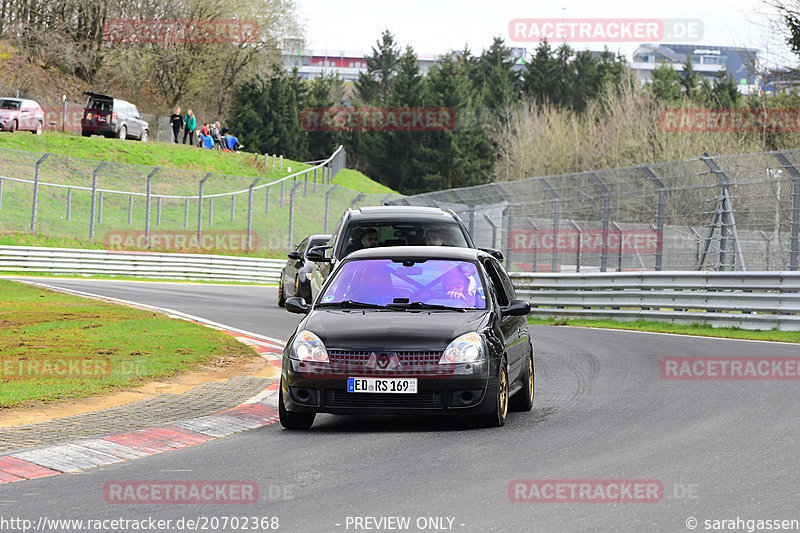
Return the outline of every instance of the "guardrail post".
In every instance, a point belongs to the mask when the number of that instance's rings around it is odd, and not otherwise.
[[[71,216],[71,212],[72,188],[67,188],[67,196],[66,217],[66,221],[70,221]]]
[[[97,181],[100,170],[108,163],[104,161],[93,171],[92,176],[91,206],[90,209],[89,232],[89,239],[91,240],[94,238],[95,228],[96,204],[97,188]],[[128,223],[131,224],[130,215],[130,209]],[[132,202],[132,195],[131,197],[130,196]]]
[[[253,196],[254,192],[253,189],[258,183],[262,178],[259,177],[252,182],[249,188],[248,197],[248,207],[247,230],[247,248],[252,250],[252,241],[251,236],[252,226],[253,204]]]
[[[145,225],[145,247],[149,249],[150,225],[150,219],[151,205],[150,205],[152,186],[152,178],[157,174],[161,167],[154,167],[154,169],[148,174],[146,184],[146,202]],[[102,195],[101,200],[102,202]],[[101,212],[102,214],[102,207]]]
[[[326,194],[325,200],[324,221],[324,229],[323,233],[327,234],[328,232],[329,205],[330,195],[335,189],[340,186],[336,185],[330,188]]]
[[[587,175],[594,186],[600,191],[603,196],[602,227],[603,241],[601,260],[601,272],[607,272],[608,254],[608,250],[607,243],[609,224],[610,219],[609,215],[610,207],[610,191],[606,185],[592,172],[588,172]]]
[[[33,193],[32,209],[30,231],[34,233],[36,223],[38,203],[38,195],[39,183],[40,167],[43,162],[49,157],[50,153],[45,153],[37,162],[35,166],[34,188]]]
[[[298,181],[292,188],[290,192],[289,218],[289,222],[288,243],[287,250],[292,250],[293,230],[293,214],[295,202],[296,192],[297,188],[302,184]]]
[[[366,194],[364,193],[360,193],[351,201],[350,206],[351,209],[355,209],[355,204],[360,200],[366,196]]]
[[[787,171],[791,175],[793,184],[790,235],[790,256],[789,267],[791,271],[797,271],[800,258],[800,172],[789,161],[784,154],[779,151],[773,154]]]
[[[664,213],[665,207],[665,187],[662,181],[645,165],[642,165],[637,167],[651,183],[653,183],[657,190],[657,217],[656,228],[658,232],[657,238],[658,246],[655,259],[655,271],[661,271],[663,266]]]
[[[552,186],[543,178],[539,178],[540,182],[551,197],[552,202],[553,220],[552,226],[553,232],[553,240],[554,244],[558,242],[558,238],[560,219],[560,197]],[[552,258],[551,267],[552,272],[558,272],[558,256],[557,247],[554,247],[554,249],[551,253]]]

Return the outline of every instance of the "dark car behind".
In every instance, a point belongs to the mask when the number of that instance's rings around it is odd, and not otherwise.
[[[332,235],[326,234],[309,235],[297,245],[294,251],[288,253],[288,259],[280,274],[278,294],[278,306],[283,307],[287,297],[299,296],[311,301],[310,281],[314,263],[306,258],[307,251],[317,246],[325,246]]]

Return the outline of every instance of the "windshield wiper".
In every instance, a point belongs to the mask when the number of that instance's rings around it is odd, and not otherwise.
[[[454,307],[438,304],[431,304],[417,301],[405,304],[401,304],[395,303],[385,306],[391,309],[406,310],[450,310],[462,312],[466,312],[465,308]]]
[[[333,302],[326,302],[318,304],[317,305],[318,308],[323,307],[332,307],[355,308],[382,309],[386,306],[350,300],[343,300],[345,301]]]

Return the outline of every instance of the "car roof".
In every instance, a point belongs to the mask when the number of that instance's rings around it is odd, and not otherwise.
[[[446,220],[455,221],[454,215],[450,212],[434,207],[408,206],[368,206],[351,211],[351,220],[355,221],[370,220],[380,221],[387,220],[395,220],[399,222],[424,220],[427,221],[444,221]]]
[[[308,236],[309,241],[310,240],[315,240],[319,239],[324,240],[328,240],[332,237],[331,236],[330,234],[313,234]]]
[[[366,259],[392,259],[396,258],[407,259],[435,259],[468,261],[472,262],[483,257],[491,257],[491,255],[483,251],[478,249],[444,246],[394,246],[390,247],[381,247],[362,249],[351,253],[343,261]]]
[[[0,97],[0,100],[12,101],[17,102],[21,102],[25,101],[24,99],[13,97]]]

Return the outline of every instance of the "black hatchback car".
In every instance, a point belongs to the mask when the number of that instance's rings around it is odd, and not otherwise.
[[[379,248],[357,251],[345,258],[332,273],[313,305],[298,297],[286,299],[287,310],[306,314],[287,343],[283,354],[279,401],[280,424],[289,429],[310,428],[317,413],[356,414],[456,414],[477,416],[488,426],[503,426],[509,409],[531,410],[534,394],[534,355],[525,318],[531,304],[517,298],[505,269],[491,254],[475,249],[433,246]]]

